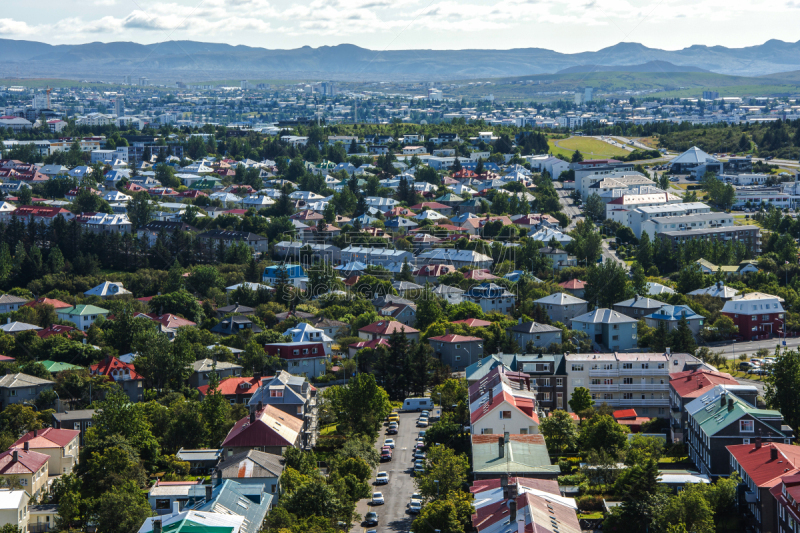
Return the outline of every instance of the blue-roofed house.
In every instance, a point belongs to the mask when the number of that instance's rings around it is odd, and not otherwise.
[[[464,294],[464,299],[479,304],[485,313],[497,312],[503,314],[512,314],[515,305],[516,299],[514,294],[508,291],[505,287],[499,286],[493,283],[484,283],[480,285],[473,287]]]
[[[375,222],[379,220],[379,219],[370,216],[366,214],[362,214],[362,215],[353,219],[352,221],[354,224],[357,220],[362,226],[368,226]]]
[[[301,265],[275,265],[266,267],[262,279],[263,282],[275,286],[283,274],[282,273],[285,269],[286,282],[302,289],[309,280]]]
[[[499,174],[503,171],[501,169],[496,163],[485,161],[483,161],[484,172],[493,172]],[[475,171],[477,167],[477,161],[462,161],[461,164],[462,168],[466,170]]]
[[[681,318],[685,317],[693,334],[697,336],[704,323],[705,317],[696,313],[689,307],[685,305],[663,305],[656,311],[644,317],[648,326],[655,327],[659,327],[659,324],[663,322],[667,324],[668,332],[677,328]]]
[[[384,224],[385,228],[404,229],[406,230],[414,228],[418,226],[417,223],[409,219],[402,217],[397,217],[386,220]]]
[[[466,367],[465,372],[466,379],[469,385],[481,380],[493,369],[499,366],[504,366],[507,371],[511,371],[514,364],[515,354],[496,354],[484,358]]]

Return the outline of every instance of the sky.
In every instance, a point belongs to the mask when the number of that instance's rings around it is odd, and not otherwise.
[[[622,42],[637,42],[653,48],[675,50],[698,44],[737,47],[757,45],[773,38],[793,42],[799,40],[800,0],[764,0],[757,2],[735,0],[308,0],[4,0],[0,20],[0,38],[33,40],[56,44],[76,44],[90,42],[132,41],[145,44],[170,40],[190,40],[283,49],[350,43],[374,50],[409,49],[501,49],[538,47],[569,53],[596,50]]]

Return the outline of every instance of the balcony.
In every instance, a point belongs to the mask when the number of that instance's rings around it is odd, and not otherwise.
[[[640,383],[636,384],[619,384],[619,391],[642,391],[665,390],[669,390],[669,384],[655,384]]]
[[[610,384],[596,385],[592,384],[588,386],[592,392],[614,392],[618,391],[620,386],[615,384]]]
[[[633,399],[623,399],[619,400],[619,405],[626,407],[635,407],[639,406],[646,407],[669,407],[669,398],[659,399]]]
[[[619,370],[615,369],[609,370],[605,370],[593,369],[589,371],[589,376],[594,377],[615,377],[619,376]]]
[[[658,376],[660,380],[662,377],[668,380],[669,373],[666,368],[659,368],[640,369],[633,368],[635,369],[620,369],[619,371],[620,375],[625,376]]]

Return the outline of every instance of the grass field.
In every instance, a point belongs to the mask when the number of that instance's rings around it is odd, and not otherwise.
[[[600,159],[627,156],[630,152],[616,147],[597,139],[578,136],[574,136],[567,139],[557,140],[552,139],[548,141],[551,151],[554,155],[560,154],[570,158],[577,149],[583,154],[586,159]]]

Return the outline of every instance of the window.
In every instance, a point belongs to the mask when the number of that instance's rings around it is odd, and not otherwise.
[[[23,478],[21,478],[17,481],[19,481],[20,485],[25,486],[29,485],[28,484],[28,480]]]
[[[272,484],[271,487],[271,491],[273,494],[276,493],[276,484]]]
[[[299,355],[299,349],[294,349],[293,351],[293,355]]]
[[[743,440],[743,444],[750,444],[750,439],[748,438],[744,438]]]
[[[500,411],[500,419],[510,419],[511,417],[511,411]]]
[[[619,336],[618,335],[614,335],[613,337],[612,335],[612,340],[616,341],[619,340]]]
[[[632,369],[632,363],[623,363],[623,369]]]
[[[649,363],[642,363],[642,369],[649,369]]]
[[[461,357],[460,355],[456,355],[455,357],[455,361],[460,361]]]
[[[528,434],[528,428],[520,428],[520,430],[519,434],[526,435]]]
[[[168,499],[156,499],[156,510],[165,509],[170,509],[170,500]]]
[[[556,386],[559,387],[563,387],[563,378],[556,378]]]
[[[658,369],[664,369],[665,367],[665,363],[658,363]]]
[[[572,370],[573,372],[578,371],[584,371],[583,364],[573,364],[572,366]]]
[[[754,432],[754,421],[752,420],[740,420],[740,432],[750,432],[750,433]]]
[[[312,354],[316,354],[318,351],[318,349],[316,348],[312,348]]]
[[[307,348],[303,348],[302,353],[305,355],[309,354],[309,349]]]
[[[541,386],[549,387],[550,385],[550,379],[548,378],[541,378],[540,381]]]
[[[601,380],[598,378],[592,378],[591,381],[591,385],[599,385],[601,384]]]
[[[493,434],[493,429],[491,428],[484,428],[481,430],[481,434]]]
[[[549,371],[549,364],[543,364],[537,363],[535,368],[537,372],[545,372]]]
[[[75,421],[73,430],[80,430],[80,423]]]
[[[613,394],[609,393],[604,393],[603,398],[605,400],[609,400],[613,399]]]
[[[10,396],[14,397],[15,396],[17,395],[17,391],[14,389],[12,389],[8,392],[10,392]]]
[[[623,393],[623,399],[626,400],[632,400],[632,393]]]
[[[626,378],[623,378],[623,384],[626,385],[632,385],[633,383],[633,378],[628,377],[624,377]]]
[[[283,397],[283,391],[281,390],[270,390],[270,397],[276,398],[280,398]]]
[[[230,399],[230,401],[229,401],[231,405],[235,405],[236,404],[236,400],[234,399]]]

